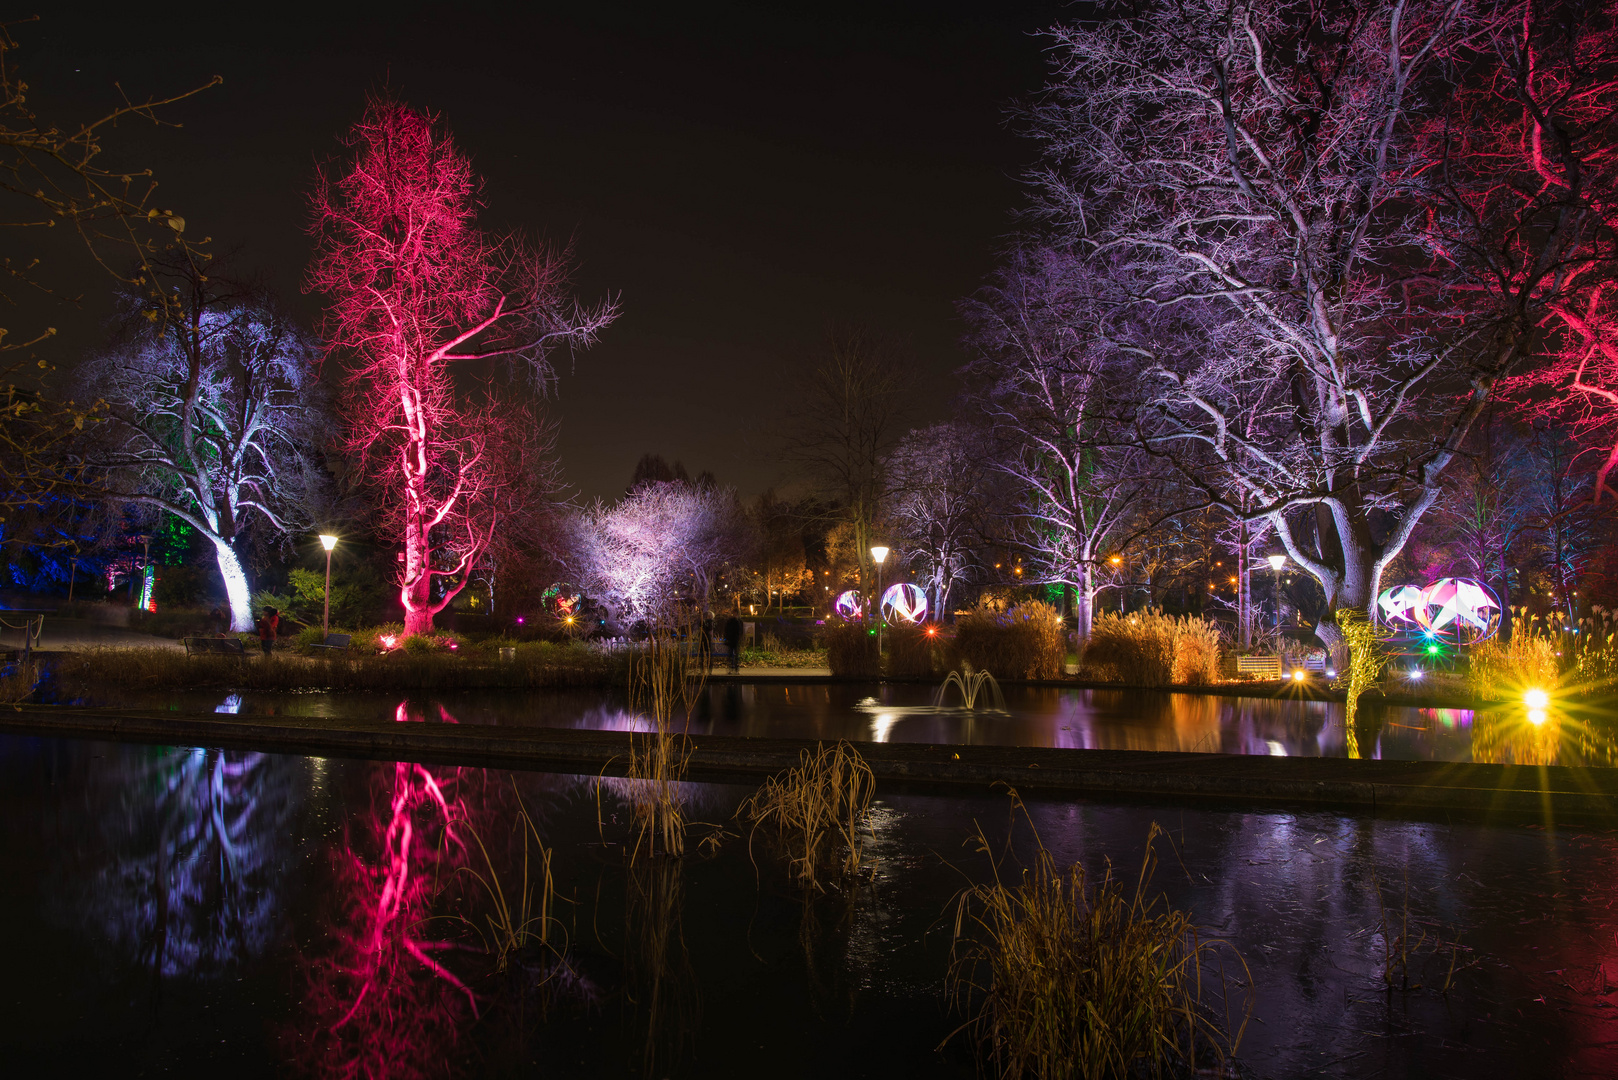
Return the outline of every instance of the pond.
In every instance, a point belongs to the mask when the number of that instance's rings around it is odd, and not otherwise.
[[[1015,828],[1008,798],[877,794],[865,854],[874,871],[865,882],[807,897],[788,882],[771,843],[750,842],[732,815],[747,787],[686,785],[688,817],[727,828],[716,848],[694,847],[686,859],[630,859],[625,782],[574,776],[0,736],[1,915],[9,933],[0,1047],[12,1075],[89,1074],[480,1076],[976,1076],[971,1043],[957,1037],[947,981],[954,896],[992,868],[966,841],[980,825],[996,850],[1010,837],[1009,868],[1030,855],[1034,828],[1057,860],[1101,872],[1109,859],[1131,881],[1154,821],[1165,828],[1153,887],[1240,953],[1251,972],[1253,1014],[1238,1052],[1244,1076],[1610,1076],[1618,1073],[1618,835],[1606,831],[1405,822],[1339,815],[1033,800]],[[548,946],[515,954],[503,974],[475,931],[499,911],[472,871],[519,897],[523,853],[535,879],[542,864],[520,828],[524,813],[548,851],[555,894]],[[1403,930],[1412,950],[1387,989],[1388,946]]]
[[[953,692],[944,707],[934,706],[935,689],[915,684],[788,683],[762,680],[711,684],[703,692],[690,719],[692,733],[862,741],[954,743],[1324,757],[1349,756],[1340,702],[1143,691],[1012,686],[1004,688],[1005,708],[961,709]],[[343,693],[117,693],[83,703],[148,709],[365,719],[623,729],[643,726],[618,693],[599,691],[455,692],[405,696]],[[1378,706],[1369,700],[1362,705],[1358,753],[1367,758],[1467,761],[1498,763],[1618,765],[1613,715],[1551,708],[1536,725],[1522,706],[1485,710]]]

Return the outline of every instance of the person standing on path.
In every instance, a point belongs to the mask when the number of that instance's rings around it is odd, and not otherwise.
[[[258,630],[263,654],[268,657],[271,653],[277,633],[278,623],[278,610],[272,607],[267,607],[262,614],[258,624]]]
[[[727,618],[724,628],[724,639],[726,644],[730,671],[734,673],[739,672],[739,651],[743,629],[741,620],[736,615],[732,615]]]

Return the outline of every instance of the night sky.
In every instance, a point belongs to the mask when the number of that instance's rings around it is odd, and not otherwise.
[[[313,325],[320,306],[299,289],[309,250],[305,197],[316,161],[338,152],[337,137],[360,116],[365,91],[390,84],[408,103],[440,112],[486,182],[486,224],[575,242],[583,298],[620,293],[625,314],[562,378],[557,400],[563,467],[584,498],[619,494],[640,454],[654,450],[752,494],[790,478],[773,455],[770,436],[789,401],[790,372],[820,348],[832,323],[858,321],[905,341],[918,364],[914,422],[947,416],[963,354],[954,303],[980,284],[1009,228],[1031,149],[1006,120],[1011,104],[1037,90],[1044,72],[1039,30],[1059,16],[1058,4],[946,4],[703,8],[531,4],[513,11],[402,4],[363,8],[214,3],[206,7],[124,7],[122,16],[59,8],[16,30],[34,103],[51,117],[83,119],[115,102],[114,80],[135,97],[180,91],[222,73],[225,83],[169,111],[182,130],[124,129],[110,143],[115,156],[153,165],[162,184],[157,204],[184,214],[190,236],[212,235],[217,250],[241,247],[240,265],[255,271]],[[98,305],[88,304],[58,345],[69,352],[104,337]]]

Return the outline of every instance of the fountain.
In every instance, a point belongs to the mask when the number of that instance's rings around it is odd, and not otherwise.
[[[1006,711],[1005,701],[997,682],[988,671],[973,671],[970,665],[965,665],[961,671],[951,671],[935,693],[933,704],[935,708],[942,707],[947,692],[952,684],[960,690],[963,708],[975,711],[978,696],[987,685],[993,710],[1002,712]]]

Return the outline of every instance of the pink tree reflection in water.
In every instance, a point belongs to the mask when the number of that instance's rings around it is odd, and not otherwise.
[[[428,937],[428,919],[459,866],[466,864],[466,808],[458,793],[467,769],[432,770],[417,763],[379,765],[371,780],[371,807],[352,824],[334,859],[334,894],[344,899],[331,931],[333,950],[310,966],[306,1007],[321,1022],[318,1034],[300,1047],[314,1071],[326,1076],[361,1077],[440,1075],[461,1028],[479,1014],[478,999],[466,982],[445,964],[446,954],[466,948],[459,942]]]

